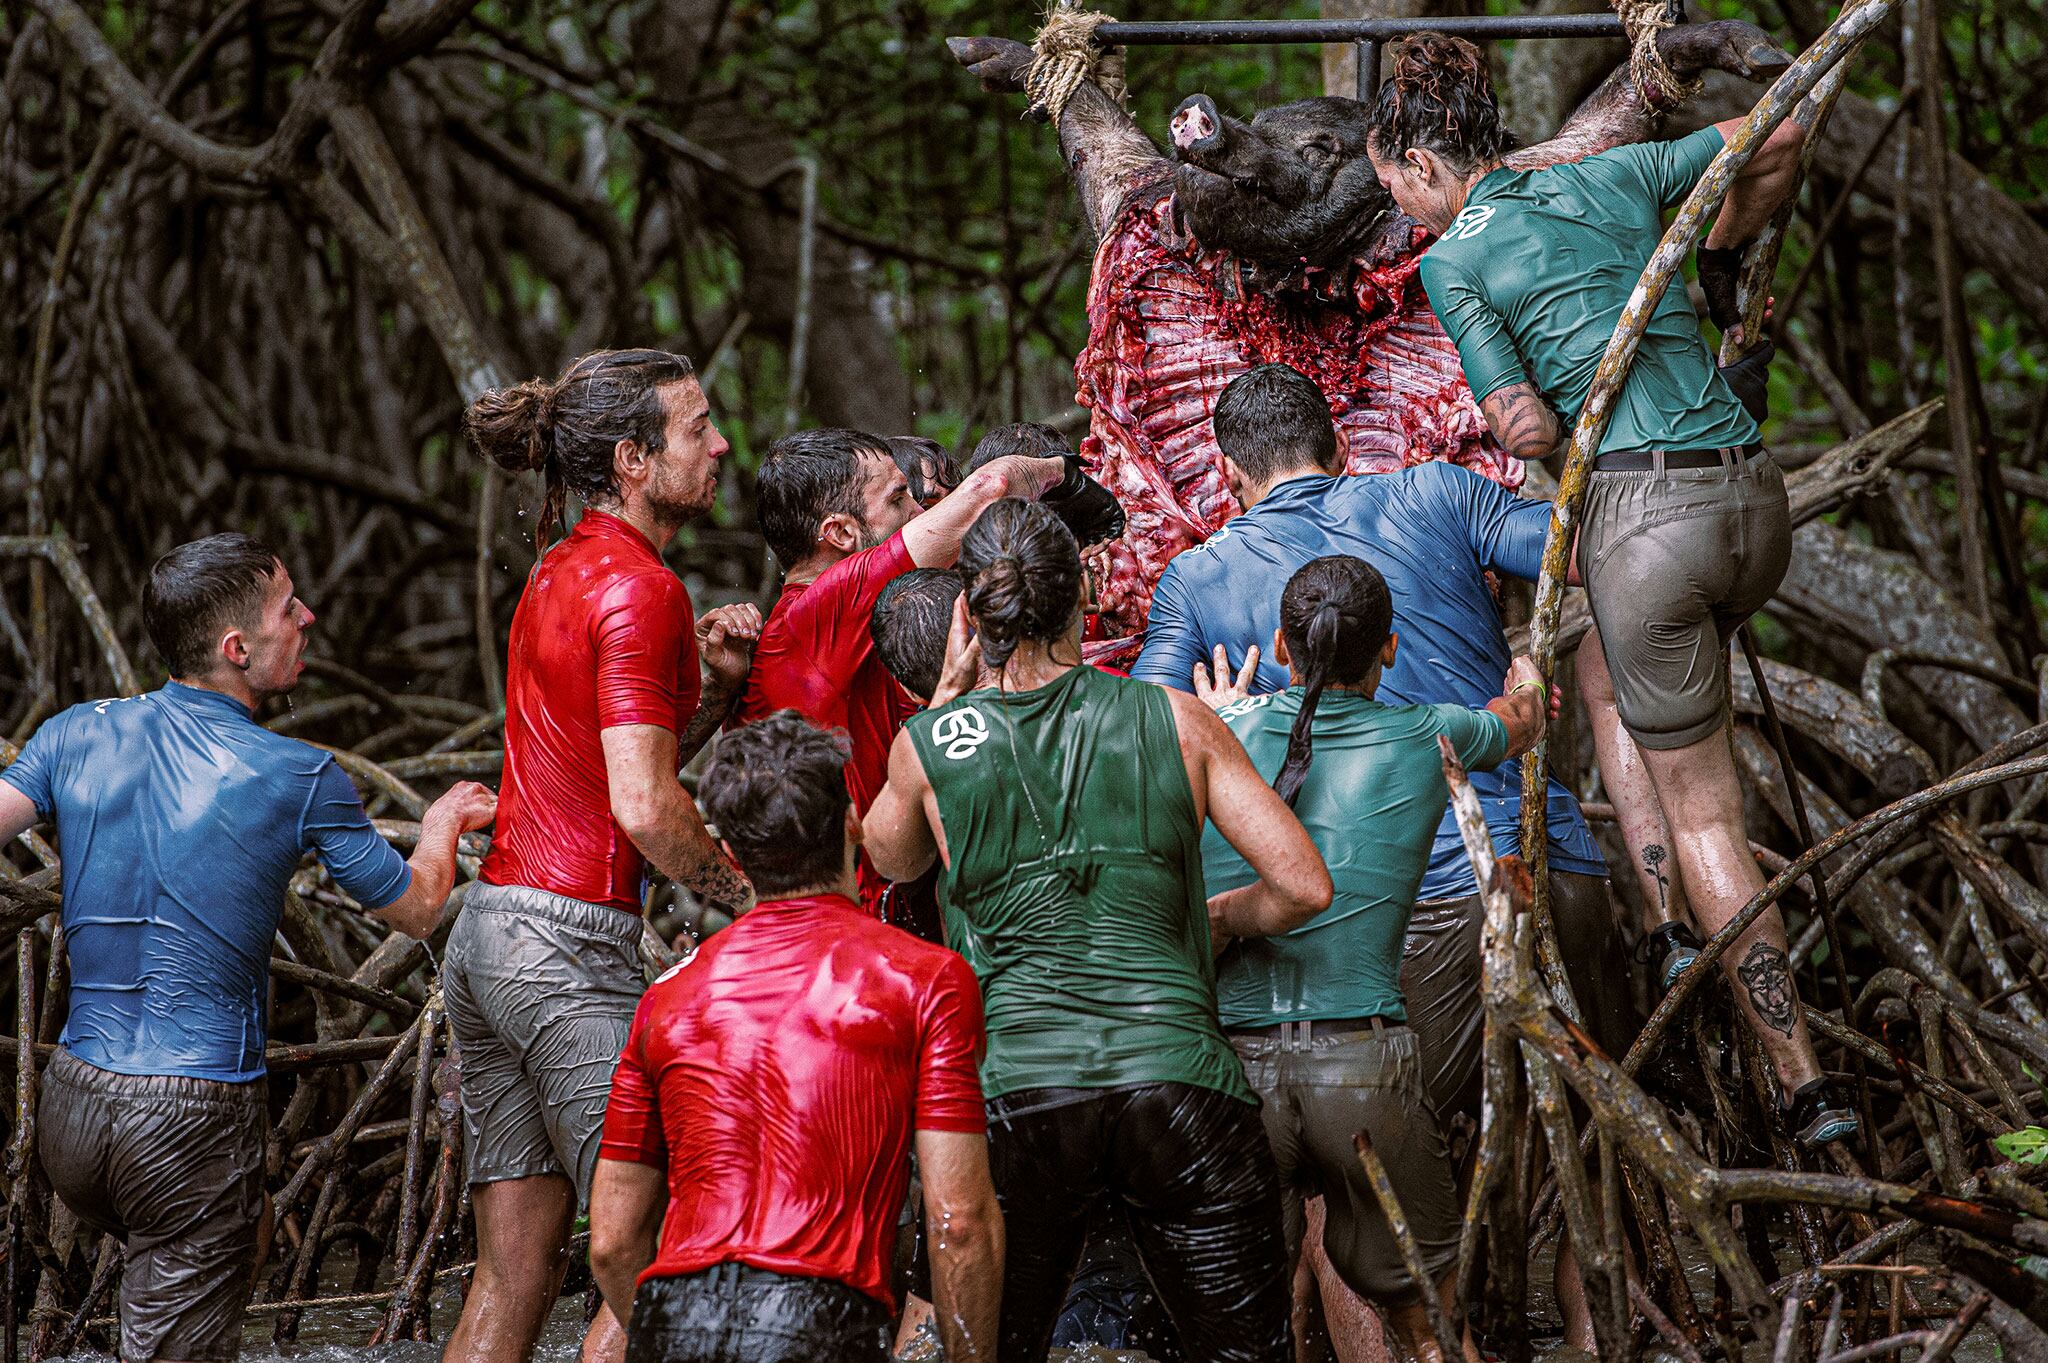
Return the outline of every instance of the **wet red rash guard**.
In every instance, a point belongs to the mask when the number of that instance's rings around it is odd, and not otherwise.
[[[886,670],[873,645],[870,623],[877,599],[889,582],[916,567],[899,532],[879,546],[847,557],[807,584],[786,585],[765,623],[734,724],[751,723],[785,707],[796,709],[817,726],[847,730],[853,750],[845,772],[855,813],[864,817],[886,783],[890,747],[905,720],[919,708]],[[878,916],[887,884],[861,852],[857,864],[862,906]]]
[[[533,571],[513,617],[506,684],[505,757],[494,836],[480,875],[487,883],[526,886],[635,913],[641,908],[645,859],[612,815],[601,730],[624,725],[655,725],[680,734],[697,710],[701,687],[691,604],[686,589],[643,534],[619,517],[587,510],[574,530],[546,553]]]
[[[649,987],[614,1076],[600,1155],[666,1169],[669,1197],[656,1259],[639,1279],[688,1275],[725,1261],[843,1283],[895,1308],[887,1277],[907,1185],[912,1130],[982,1133],[986,1128],[977,1068],[985,1037],[978,984],[962,957],[874,920],[848,898],[831,895],[762,902]]]

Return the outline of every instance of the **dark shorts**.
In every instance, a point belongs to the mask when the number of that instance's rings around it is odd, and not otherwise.
[[[1291,1266],[1285,1251],[1278,1177],[1256,1105],[1219,1091],[1176,1082],[1107,1089],[1033,1089],[1006,1094],[989,1102],[991,1173],[1005,1219],[1006,1249],[998,1358],[1004,1363],[1042,1363],[1096,1206],[1105,1194],[1126,1216],[1137,1252],[1189,1359],[1197,1363],[1291,1363],[1290,1300]]]
[[[564,1174],[575,1184],[579,1206],[587,1206],[613,1074],[645,985],[638,949],[643,923],[636,915],[526,887],[479,884],[471,886],[448,943],[442,977],[447,1010],[459,1049],[467,1176],[471,1185],[551,1174]]]
[[[1325,1203],[1324,1248],[1331,1263],[1352,1290],[1385,1307],[1418,1301],[1422,1287],[1413,1281],[1352,1140],[1363,1129],[1387,1171],[1433,1284],[1455,1266],[1463,1220],[1444,1138],[1423,1086],[1421,1049],[1415,1032],[1403,1025],[1364,1026],[1357,1022],[1307,1023],[1308,1039],[1233,1032],[1231,1040],[1262,1103],[1262,1118],[1283,1186],[1288,1248],[1298,1252],[1305,1224],[1304,1199],[1322,1195]]]
[[[1594,472],[1589,480],[1579,544],[1580,566],[1610,671],[1619,716],[1641,747],[1674,750],[1701,741],[1722,725],[1727,708],[1726,645],[1737,628],[1773,596],[1789,565],[1791,529],[1783,475],[1766,451],[1729,466],[1637,472]]]
[[[1443,1123],[1462,1113],[1477,1121],[1481,1103],[1484,1018],[1480,945],[1485,910],[1478,894],[1457,899],[1419,903],[1413,911],[1404,949],[1401,980],[1409,1023],[1420,1041],[1425,1091]],[[1607,877],[1555,870],[1550,875],[1552,914],[1567,972],[1595,1039],[1613,1055],[1619,1056],[1635,1033],[1626,948],[1615,926]]]
[[[628,1333],[627,1363],[882,1363],[888,1356],[889,1313],[878,1300],[836,1281],[783,1274],[743,1264],[725,1263],[692,1275],[650,1279],[636,1291]]]
[[[84,1224],[120,1238],[126,1248],[120,1287],[120,1355],[130,1363],[156,1359],[225,1360],[237,1358],[255,1269],[259,1221],[263,1210],[267,1108],[265,1081],[237,1084],[169,1076],[129,1076],[101,1070],[59,1049],[44,1072],[37,1118],[38,1153],[54,1190]]]

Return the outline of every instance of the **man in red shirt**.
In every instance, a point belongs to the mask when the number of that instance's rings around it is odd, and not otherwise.
[[[658,552],[684,523],[711,508],[725,443],[687,359],[656,350],[588,354],[554,383],[535,381],[483,395],[464,422],[479,450],[506,468],[544,474],[543,529],[552,529],[570,492],[587,507],[578,525],[537,563],[513,618],[508,664],[503,789],[493,845],[448,942],[442,980],[451,1025],[460,1048],[465,1151],[478,1231],[478,1271],[444,1358],[452,1363],[526,1360],[560,1288],[572,1218],[589,1191],[612,1070],[644,987],[639,955],[643,879],[648,862],[700,895],[735,908],[751,900],[746,882],[714,845],[677,772],[730,710],[759,620],[750,607],[694,619],[687,593]],[[601,1311],[584,1357],[617,1359],[624,1351],[619,1325]],[[699,654],[711,678],[700,697]]]
[[[937,1312],[948,1359],[993,1358],[1003,1254],[1002,1220],[991,1184],[977,1066],[985,1038],[979,993],[972,971],[958,955],[875,921],[854,903],[854,852],[861,826],[849,807],[847,743],[786,710],[724,736],[699,786],[704,803],[762,900],[647,990],[614,1077],[591,1203],[591,1266],[611,1311],[630,1321],[628,1363],[880,1363],[894,1305],[887,1279],[914,1139],[930,1227]]]
[[[763,629],[737,716],[741,723],[757,720],[781,708],[794,708],[822,727],[847,729],[852,741],[847,780],[856,815],[863,816],[886,782],[890,743],[914,707],[875,656],[869,624],[878,596],[890,581],[914,568],[945,568],[956,562],[961,537],[987,506],[1004,497],[1042,498],[1067,518],[1084,544],[1121,531],[1121,514],[1111,494],[1082,473],[1078,456],[998,458],[977,469],[930,509],[921,511],[886,439],[856,431],[827,428],[789,435],[773,444],[758,474],[757,508],[766,539],[786,571],[783,590]],[[877,913],[886,885],[863,855],[857,860],[861,905]]]

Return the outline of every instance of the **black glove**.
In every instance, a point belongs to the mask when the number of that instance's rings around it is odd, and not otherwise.
[[[1776,352],[1775,344],[1766,337],[1761,343],[1731,363],[1720,368],[1720,375],[1733,391],[1754,421],[1763,422],[1768,412],[1768,368]]]
[[[1707,301],[1709,318],[1723,334],[1742,321],[1742,313],[1737,301],[1744,256],[1748,247],[1746,243],[1732,248],[1698,247],[1696,254],[1699,282]]]
[[[1070,530],[1082,549],[1121,537],[1127,521],[1124,510],[1109,490],[1084,472],[1079,454],[1067,453],[1062,456],[1065,467],[1062,482],[1041,496],[1040,501],[1054,512]]]

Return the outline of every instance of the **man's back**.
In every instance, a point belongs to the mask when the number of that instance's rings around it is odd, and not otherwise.
[[[1154,597],[1153,622],[1133,676],[1187,691],[1192,666],[1220,641],[1236,665],[1254,643],[1262,655],[1254,692],[1281,691],[1288,683],[1287,669],[1269,657],[1283,588],[1295,571],[1317,557],[1348,553],[1374,566],[1387,581],[1399,643],[1396,660],[1383,674],[1376,697],[1386,704],[1449,704],[1481,708],[1497,695],[1511,659],[1486,571],[1532,580],[1539,572],[1549,504],[1519,498],[1469,471],[1435,461],[1392,474],[1293,478],[1203,544],[1175,558]],[[1553,864],[1565,870],[1604,875],[1604,864],[1571,794],[1553,779],[1549,796]],[[1471,773],[1498,847],[1513,850],[1518,808],[1519,762],[1506,762],[1491,772]],[[1446,810],[1420,894],[1425,900],[1471,893],[1471,872],[1454,822]]]
[[[537,564],[515,612],[508,660],[505,761],[496,831],[481,877],[490,884],[527,886],[577,900],[638,912],[644,858],[613,817],[601,732],[606,727],[648,723],[680,733],[696,711],[700,688],[693,620],[687,592],[644,535],[617,516],[588,510],[575,529]]]
[[[72,971],[70,1012],[61,1041],[78,1059],[111,1072],[241,1082],[261,1077],[267,1024],[268,962],[287,883],[305,850],[318,850],[336,882],[370,909],[395,901],[411,881],[406,865],[370,828],[354,788],[326,753],[258,726],[243,703],[216,692],[169,682],[156,693],[77,705],[48,721],[1,776],[56,821],[65,861],[64,923]]]
[[[1147,1083],[1185,1082],[1248,1098],[1240,1068],[1214,1022],[1214,982],[1200,863],[1200,827],[1170,700],[1154,688],[1083,666],[1028,692],[977,690],[913,719],[908,727],[935,796],[952,861],[943,878],[949,932],[982,980],[989,1018],[990,1056],[983,1082],[989,1096],[1038,1087],[1104,1088]]]
[[[796,1276],[832,1278],[891,1305],[886,1270],[908,1177],[912,1130],[980,1132],[986,1126],[975,1071],[983,1035],[980,1001],[972,972],[956,954],[874,921],[841,896],[762,902],[647,990],[615,1079],[602,1156],[667,1166],[670,1196],[656,1261],[643,1277],[673,1277],[732,1260]]]

